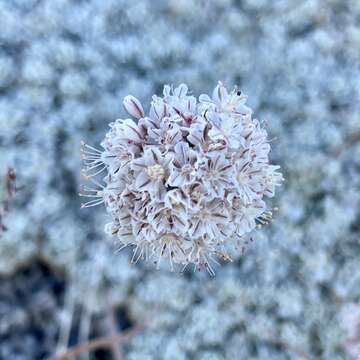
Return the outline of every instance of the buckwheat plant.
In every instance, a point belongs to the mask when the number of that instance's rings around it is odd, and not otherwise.
[[[162,258],[168,258],[172,270],[175,264],[180,264],[184,267],[192,263],[195,269],[205,268],[213,275],[212,261],[216,262],[216,256],[230,261],[229,251],[235,249],[243,249],[245,236],[259,224],[268,223],[272,213],[266,208],[265,197],[273,197],[276,186],[280,185],[283,179],[278,166],[269,164],[270,146],[266,132],[259,121],[252,118],[252,110],[246,106],[247,97],[236,88],[230,92],[220,82],[214,89],[212,96],[201,95],[198,100],[188,93],[188,88],[184,83],[174,89],[168,85],[164,86],[163,97],[153,96],[149,112],[147,116],[139,100],[132,96],[126,96],[122,104],[132,118],[114,120],[102,144],[103,151],[82,143],[82,152],[85,166],[83,173],[97,185],[96,189],[85,188],[84,196],[93,198],[82,207],[88,207],[104,203],[112,221],[104,227],[107,234],[117,237],[122,247],[134,245],[133,261],[149,258],[159,265]],[[103,183],[96,182],[94,176],[106,171]]]

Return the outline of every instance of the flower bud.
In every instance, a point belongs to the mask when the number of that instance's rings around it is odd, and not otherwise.
[[[131,95],[129,95],[125,97],[123,101],[123,105],[125,109],[129,114],[137,119],[144,117],[144,111],[140,101],[133,96]]]

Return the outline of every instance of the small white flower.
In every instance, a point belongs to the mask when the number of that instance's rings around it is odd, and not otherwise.
[[[166,192],[165,184],[168,174],[168,166],[170,159],[170,157],[166,155],[164,156],[158,148],[154,147],[145,147],[143,156],[132,161],[131,167],[135,175],[133,187],[133,191],[148,192],[157,199],[160,199],[164,197]]]
[[[171,86],[165,85],[163,93],[164,95],[163,101],[168,104],[168,108],[171,114],[179,121],[185,126],[191,125],[197,115],[196,110],[196,104],[197,102],[195,97],[187,95],[188,91],[187,85],[183,84],[173,90]]]
[[[190,220],[191,224],[189,231],[190,236],[194,238],[205,237],[212,239],[221,239],[223,236],[222,229],[222,225],[229,225],[229,220],[227,212],[222,201],[218,199],[215,199],[210,202],[204,202],[200,204],[198,211],[193,213]]]
[[[206,114],[206,116],[212,124],[212,128],[209,132],[209,136],[214,140],[220,140],[227,144],[230,147],[235,149],[240,147],[244,142],[242,135],[243,130],[243,126],[237,117],[231,116],[225,113],[210,112]]]
[[[260,185],[259,178],[262,178],[263,174],[260,167],[254,167],[254,163],[252,163],[248,153],[245,153],[242,158],[236,161],[235,166],[235,185],[238,191],[238,197],[242,200],[244,204],[248,204],[262,197],[261,190],[257,191]]]
[[[188,144],[183,142],[178,142],[174,147],[174,152],[172,161],[170,165],[170,175],[167,181],[167,184],[173,187],[178,187],[180,188],[188,184],[192,183],[195,178],[196,173],[195,164],[197,157],[196,152],[191,149]]]
[[[185,235],[188,228],[188,221],[187,217],[186,210],[183,204],[180,204],[176,206],[167,207],[164,203],[155,203],[149,216],[149,221],[152,225],[156,232],[160,234],[165,232],[169,233],[173,233],[179,235]]]
[[[153,140],[157,145],[163,145],[167,149],[171,148],[182,140],[182,133],[179,125],[175,122],[170,120],[172,119],[167,117],[160,123],[159,128],[152,126],[148,126],[148,135],[149,139]]]
[[[206,113],[201,121],[198,120],[192,124],[192,125],[188,130],[189,135],[188,135],[186,140],[198,150],[200,155],[215,151],[215,152],[220,151],[226,150],[226,143],[225,139],[221,138],[212,138],[208,135],[211,128],[211,123],[206,120]]]
[[[119,119],[110,124],[110,130],[101,144],[104,150],[98,150],[83,143],[82,150],[86,174],[96,185],[95,189],[84,189],[90,201],[82,206],[86,207],[104,203],[112,220],[105,228],[106,233],[117,238],[122,246],[134,245],[133,261],[144,259],[152,260],[159,265],[163,258],[168,259],[172,269],[175,263],[184,266],[191,264],[198,268],[204,268],[214,275],[211,263],[218,257],[224,260],[230,259],[226,252],[245,243],[244,237],[258,225],[267,223],[272,214],[266,208],[265,197],[272,197],[283,179],[278,166],[269,164],[270,147],[266,131],[258,120],[252,118],[252,110],[246,106],[247,97],[236,88],[229,93],[223,84],[219,83],[214,90],[211,98],[207,95],[201,95],[199,101],[189,93],[187,85],[182,84],[176,88],[166,85],[162,97],[153,95],[149,113],[145,113],[139,100],[132,96],[125,97],[123,104],[127,112],[135,119]],[[92,178],[102,172],[106,172],[103,185]]]
[[[234,168],[231,161],[225,158],[225,155],[221,152],[214,152],[209,155],[203,157],[199,159],[199,174],[202,181],[206,189],[208,189],[209,194],[213,197],[223,198],[226,190],[230,190],[233,186],[233,172]]]
[[[128,146],[131,149],[133,149],[133,145],[141,145],[144,141],[144,135],[143,131],[133,120],[129,119],[117,119],[115,122],[110,124],[111,131],[109,132],[107,137],[104,142],[105,146],[111,147],[112,148],[118,145]]]
[[[276,170],[280,170],[280,166],[274,165],[267,165],[264,170],[265,176],[264,182],[264,186],[263,190],[265,195],[269,197],[273,197],[275,194],[275,188],[276,186],[280,186],[283,180],[284,180],[282,174]]]
[[[212,95],[212,100],[208,95],[204,94],[199,97],[199,101],[202,103],[214,104],[218,112],[230,113],[234,116],[242,115],[243,116],[247,116],[252,114],[252,110],[245,105],[247,98],[243,93],[236,88],[231,92],[229,94],[223,83],[219,82],[215,88]]]
[[[250,204],[241,206],[237,210],[234,221],[237,230],[237,234],[241,236],[251,231],[255,228],[256,224],[256,219],[260,217],[260,215],[264,213],[266,209],[266,205],[261,199]]]

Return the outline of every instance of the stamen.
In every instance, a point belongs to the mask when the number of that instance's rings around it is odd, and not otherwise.
[[[266,211],[259,216],[256,220],[260,222],[260,224],[258,224],[258,228],[261,228],[261,224],[264,225],[266,225],[273,221],[272,215],[273,217],[273,213],[270,209],[269,211]]]
[[[93,152],[94,153],[96,153],[101,154],[102,152],[102,151],[95,148],[89,145],[82,141],[81,144],[81,148],[84,149],[86,148],[87,149]]]
[[[84,203],[82,203],[81,206],[82,209],[85,208],[96,206],[101,204],[105,201],[102,199],[95,199],[88,202]]]
[[[99,183],[92,179],[90,179],[95,185],[99,187],[97,190],[95,187],[95,189],[84,186],[81,187],[81,191],[78,195],[82,197],[93,198],[93,200],[91,200],[85,203],[82,203],[81,206],[82,210],[84,208],[96,206],[101,204],[104,203],[104,193],[105,187]]]
[[[150,179],[155,180],[163,180],[165,177],[165,169],[160,164],[157,164],[147,167],[147,173]]]

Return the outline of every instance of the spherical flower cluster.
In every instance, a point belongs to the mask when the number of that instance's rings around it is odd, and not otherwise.
[[[123,105],[133,119],[119,119],[110,124],[110,130],[102,143],[103,151],[97,150],[87,145],[83,145],[85,173],[90,177],[106,170],[105,185],[95,182],[101,187],[86,195],[94,198],[83,206],[91,206],[104,203],[112,221],[106,225],[106,232],[112,236],[116,235],[123,246],[134,245],[134,262],[141,258],[151,259],[159,264],[162,258],[168,258],[171,264],[193,265],[197,268],[204,268],[213,273],[210,261],[218,257],[229,259],[228,252],[231,247],[237,248],[243,244],[244,235],[252,231],[258,223],[265,223],[271,214],[266,208],[264,197],[273,197],[276,186],[281,185],[282,175],[278,172],[279,166],[269,164],[270,145],[265,131],[258,120],[252,118],[252,110],[245,105],[247,97],[235,88],[231,93],[220,82],[214,90],[212,96],[201,95],[198,100],[188,93],[188,88],[184,83],[174,89],[166,84],[163,91],[163,97],[153,96],[149,112],[146,116],[140,101],[132,96],[125,97]]]

